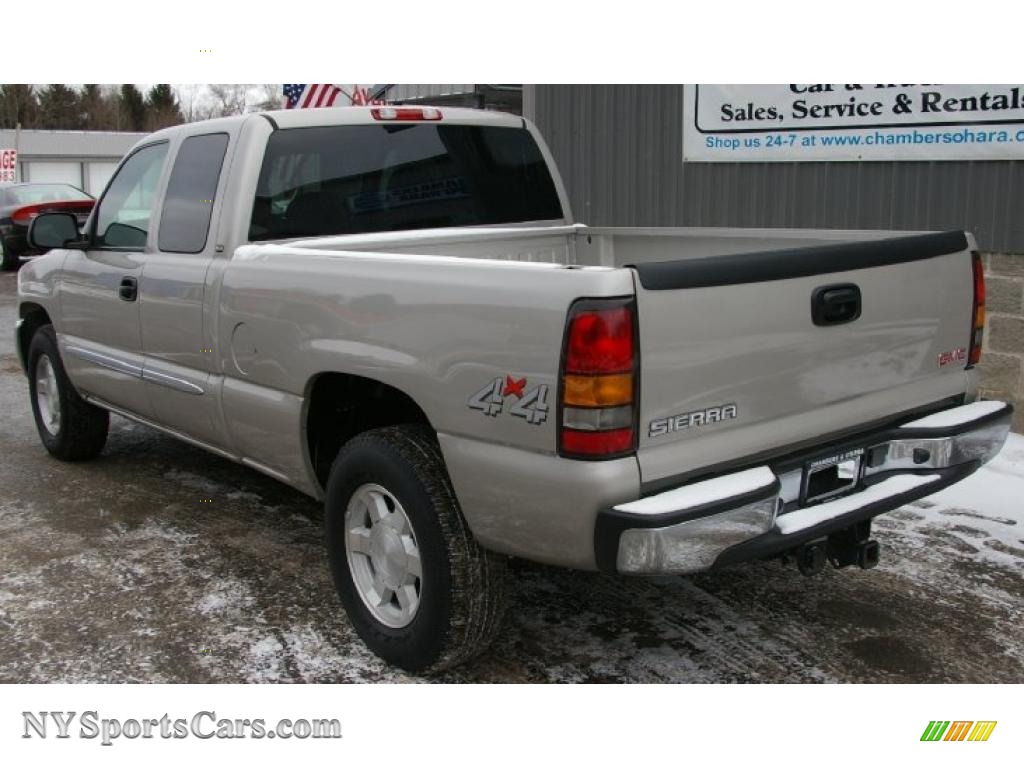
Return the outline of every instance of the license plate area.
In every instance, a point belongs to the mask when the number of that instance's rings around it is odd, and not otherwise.
[[[860,479],[864,453],[864,449],[856,449],[836,455],[812,460],[804,464],[801,494],[801,505],[818,502],[851,492],[855,489]]]

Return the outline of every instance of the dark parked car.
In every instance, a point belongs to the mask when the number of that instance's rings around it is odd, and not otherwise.
[[[31,221],[42,212],[70,212],[75,214],[81,227],[87,218],[95,202],[91,196],[74,186],[60,183],[15,183],[11,184],[0,184],[0,268],[7,270],[16,269],[20,262],[20,257],[26,255],[36,255],[40,253],[29,246],[26,235]]]

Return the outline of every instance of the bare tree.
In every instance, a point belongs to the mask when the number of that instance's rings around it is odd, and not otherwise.
[[[183,84],[175,87],[182,115],[185,122],[193,122],[206,119],[212,116],[211,111],[204,94],[205,86],[198,84]]]
[[[181,84],[174,87],[182,117],[187,122],[191,122],[219,117],[244,114],[248,112],[280,108],[282,88],[281,84]]]
[[[283,91],[283,84],[261,84],[252,87],[252,94],[254,98],[253,108],[257,110],[269,110],[280,109],[282,105]]]
[[[209,89],[213,103],[213,109],[215,116],[227,116],[245,114],[248,110],[248,93],[251,86],[243,84],[210,84]]]

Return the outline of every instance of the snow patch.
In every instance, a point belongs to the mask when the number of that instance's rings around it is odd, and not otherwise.
[[[167,479],[181,484],[187,487],[207,493],[223,495],[226,489],[225,485],[210,480],[194,473],[190,472],[172,469],[164,473],[163,477]]]
[[[238,501],[249,502],[254,504],[258,504],[262,503],[262,496],[256,493],[237,490],[239,491],[232,491],[226,494],[226,498],[232,501]]]
[[[1006,404],[1000,401],[979,401],[947,410],[901,425],[901,428],[918,428],[922,429],[955,427],[982,418],[1005,408]]]
[[[614,509],[623,512],[637,514],[660,514],[684,510],[714,502],[721,501],[769,487],[777,480],[774,474],[767,466],[752,469],[688,485],[632,502],[618,505]]]
[[[936,517],[937,511],[954,509],[979,511],[990,524],[989,531],[1006,544],[1019,545],[1019,540],[1024,534],[1024,470],[1024,436],[1011,433],[1002,451],[987,465],[970,477],[929,497],[936,506],[928,510],[930,518]],[[993,523],[993,518],[1002,518],[1003,523]]]
[[[898,495],[940,479],[940,475],[926,475],[922,476],[899,476],[888,479],[859,493],[829,502],[795,511],[778,517],[776,523],[778,530],[783,534],[789,534],[802,530],[893,496]]]

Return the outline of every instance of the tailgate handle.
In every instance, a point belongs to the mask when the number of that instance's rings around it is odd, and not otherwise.
[[[851,322],[859,318],[861,314],[861,293],[859,287],[854,284],[839,284],[820,287],[815,290],[812,295],[812,318],[815,325],[822,326],[836,325]]]

